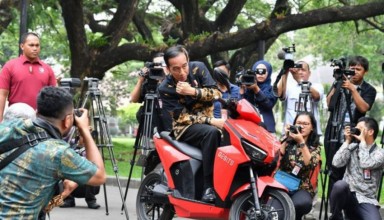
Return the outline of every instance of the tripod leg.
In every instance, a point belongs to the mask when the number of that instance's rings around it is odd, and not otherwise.
[[[106,215],[109,215],[109,209],[107,197],[106,185],[104,182],[103,187],[104,196],[106,211]],[[102,156],[104,164],[105,164],[105,160],[103,148],[98,149],[101,151]]]
[[[135,162],[137,151],[140,148],[139,143],[141,143],[142,124],[143,123],[140,123],[139,126],[135,141],[134,146],[134,151],[132,160],[130,162],[130,169],[127,182],[126,189],[124,195],[124,201],[126,201],[126,199],[128,192],[129,187],[133,172]],[[124,207],[122,205],[121,210],[122,211]]]

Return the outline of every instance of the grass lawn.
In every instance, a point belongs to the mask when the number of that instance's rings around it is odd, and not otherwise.
[[[133,138],[112,138],[113,145],[112,150],[117,163],[118,173],[120,177],[128,177],[131,167],[131,162],[133,158],[134,149],[134,145],[135,139]],[[115,172],[113,168],[112,162],[110,159],[111,157],[108,148],[104,148],[103,151],[105,161],[105,165],[107,173],[106,175],[115,176]],[[132,177],[135,178],[140,178],[141,176],[142,168],[138,166],[134,166]],[[140,153],[140,149],[136,152],[138,153],[135,160],[137,161]]]
[[[120,177],[128,177],[129,172],[131,168],[130,164],[133,157],[134,147],[133,148],[135,139],[133,138],[113,138],[113,149],[116,161],[117,161],[118,172]],[[114,176],[115,174],[114,170],[113,170],[111,161],[109,160],[110,156],[107,148],[103,149],[104,153],[106,170],[108,175]],[[141,176],[142,168],[138,166],[134,166],[132,177],[135,178],[140,178]],[[318,185],[319,193],[318,195],[320,199],[322,194],[322,188],[321,186],[322,182],[320,174],[319,176]],[[325,167],[325,152],[322,148],[322,171]],[[380,201],[381,204],[384,204],[384,185],[382,188],[382,195]],[[140,153],[138,149],[138,154],[136,157],[136,162],[138,158]],[[325,177],[323,174],[323,181]]]

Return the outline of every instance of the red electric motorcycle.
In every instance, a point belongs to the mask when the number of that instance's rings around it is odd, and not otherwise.
[[[247,101],[243,99],[239,101],[231,101],[228,105],[228,118],[224,125],[221,145],[215,153],[213,178],[216,195],[215,204],[201,202],[201,197],[203,193],[202,156],[201,151],[197,148],[184,143],[173,140],[167,132],[162,132],[159,137],[154,137],[155,150],[148,155],[144,178],[139,188],[136,203],[136,211],[139,220],[171,219],[175,216],[180,217],[198,219],[225,219],[290,220],[295,219],[295,209],[285,187],[274,180],[273,174],[279,162],[279,154],[280,144],[273,135],[260,126],[261,119],[256,109]]]

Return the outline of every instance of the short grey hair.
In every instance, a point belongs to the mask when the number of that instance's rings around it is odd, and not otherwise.
[[[11,120],[16,118],[27,119],[32,119],[32,120],[36,118],[36,112],[32,107],[27,104],[23,103],[15,103],[8,107],[3,117],[3,121],[6,121]]]

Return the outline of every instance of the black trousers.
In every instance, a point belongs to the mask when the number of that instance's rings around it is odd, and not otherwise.
[[[303,190],[299,190],[293,193],[289,193],[294,205],[296,213],[296,220],[301,220],[303,216],[311,211],[313,199],[308,191]]]
[[[96,198],[94,192],[94,188],[91,186],[86,185],[84,186],[79,187],[75,190],[83,190],[85,191],[78,194],[83,194],[86,202],[88,203],[91,202],[96,202]],[[75,196],[71,194],[64,200],[67,201],[73,201],[75,200]]]
[[[179,141],[185,142],[191,145],[199,148],[202,152],[202,158],[204,181],[204,189],[208,188],[213,186],[213,172],[214,158],[216,151],[217,147],[220,146],[220,142],[221,134],[219,130],[215,127],[210,125],[204,124],[194,124],[187,128],[187,129],[180,138]]]
[[[343,220],[342,214],[342,210],[344,210],[347,217],[351,220],[381,220],[380,212],[378,207],[372,204],[364,203],[359,204],[356,197],[355,193],[350,191],[348,183],[343,180],[335,182],[330,198],[330,204],[332,216],[331,215],[330,220]]]
[[[343,144],[339,143],[335,143],[331,144],[328,142],[326,148],[325,146],[326,160],[327,166],[329,170],[329,174],[328,191],[328,198],[330,197],[333,187],[333,186],[337,181],[342,180],[345,172],[346,168],[345,166],[340,168],[332,166],[332,161],[334,156],[341,146]]]

